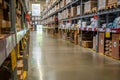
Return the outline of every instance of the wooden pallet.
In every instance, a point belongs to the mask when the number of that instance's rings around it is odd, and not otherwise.
[[[118,6],[117,3],[112,3],[114,4],[108,4],[108,6],[106,6],[106,9],[118,8],[116,7]]]

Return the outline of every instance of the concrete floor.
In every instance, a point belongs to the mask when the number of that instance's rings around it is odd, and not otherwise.
[[[82,48],[78,46],[74,45],[68,41],[63,40],[58,38],[56,38],[46,33],[38,32],[32,32],[31,35],[31,43],[29,59],[29,67],[28,76],[28,80],[120,80],[120,62],[110,58],[106,57],[102,55],[98,55],[97,53],[94,53],[89,50]]]

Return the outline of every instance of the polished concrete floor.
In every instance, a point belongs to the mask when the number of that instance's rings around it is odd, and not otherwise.
[[[51,34],[44,33],[37,31],[39,32],[32,32],[31,35],[31,43],[29,59],[29,67],[28,76],[28,80],[120,80],[120,62],[110,58],[106,57],[102,55],[98,55],[97,53],[93,53],[92,51],[82,48],[78,46],[74,45],[68,41],[63,40],[50,35]]]

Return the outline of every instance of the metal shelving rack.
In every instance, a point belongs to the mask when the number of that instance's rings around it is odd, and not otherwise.
[[[73,20],[72,21],[81,19],[82,20],[84,18],[88,18],[92,17],[96,15],[98,16],[98,28],[93,28],[95,29],[89,28],[80,28],[81,32],[81,36],[80,34],[81,40],[81,44],[82,42],[82,32],[85,31],[90,31],[97,32],[97,41],[98,41],[100,40],[98,38],[99,32],[106,32],[107,28],[101,28],[100,23],[100,16],[103,15],[107,15],[106,18],[107,24],[109,20],[109,18],[108,14],[113,13],[119,13],[120,12],[120,8],[118,7],[116,8],[108,9],[100,11],[98,11],[94,13],[84,14],[80,14],[82,15],[71,18],[67,18],[59,20],[65,22],[69,20]],[[81,6],[81,11],[83,11],[82,8],[83,4],[88,1],[90,0],[72,0],[72,2],[71,3],[66,5],[58,10],[52,13],[46,17],[41,20],[42,21],[46,20],[56,14],[73,5],[74,4],[78,3],[79,2]],[[114,30],[114,28],[110,28],[110,32],[115,33],[120,33],[120,29],[119,28],[115,28]],[[53,4],[51,8],[47,10],[49,11],[46,11],[46,13],[44,15],[48,13],[47,12],[49,12],[50,10],[51,9],[57,4],[62,0],[60,0],[55,4]],[[97,53],[98,51],[98,47],[97,45],[96,48]],[[50,24],[49,22],[48,24]],[[98,46],[98,42],[97,43]]]
[[[28,40],[29,38],[29,29],[27,25],[25,25],[26,27],[21,30],[22,31],[17,32],[16,25],[16,5],[15,7],[16,3],[16,0],[3,0],[1,1],[6,1],[9,6],[10,14],[11,27],[10,32],[6,37],[0,39],[0,45],[1,43],[0,52],[0,67],[2,67],[10,72],[10,80],[18,80],[17,73],[17,56],[19,52],[18,50],[19,46],[18,48],[18,44],[23,38],[24,40],[24,38],[26,35]],[[23,0],[18,0],[21,2],[22,6],[21,6],[23,10],[22,11],[22,15],[21,13],[22,18],[22,22],[25,23],[27,23],[25,17],[25,15],[27,11],[25,3]],[[27,64],[28,66],[27,62],[28,61],[24,59],[26,59],[26,55],[24,56],[23,57],[23,61],[24,63],[25,61],[24,66],[26,66],[24,70],[28,71],[26,70],[28,70]],[[27,54],[25,53],[29,54],[29,44],[27,41],[26,46],[27,44],[26,49],[23,54]],[[10,61],[10,67],[5,66],[4,63],[7,59]],[[21,25],[24,26],[23,24]]]

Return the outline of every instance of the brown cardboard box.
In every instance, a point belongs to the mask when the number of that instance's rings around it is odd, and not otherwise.
[[[82,46],[85,48],[92,48],[93,46],[93,41],[82,41]]]
[[[85,2],[84,13],[92,12],[91,11],[92,8],[97,7],[97,1],[95,0],[90,0],[92,1]]]
[[[77,8],[76,7],[72,7],[71,10],[71,17],[75,17],[77,14]]]
[[[99,33],[99,53],[104,53],[104,45],[105,37],[105,33]]]
[[[4,20],[2,20],[2,28],[6,28],[6,21]]]
[[[120,47],[119,49],[120,45],[118,44],[120,44],[119,40],[120,34],[115,33],[117,34],[113,33],[112,36],[112,57],[118,59],[120,59]]]
[[[71,9],[68,9],[66,10],[67,14],[67,18],[71,17]]]

